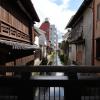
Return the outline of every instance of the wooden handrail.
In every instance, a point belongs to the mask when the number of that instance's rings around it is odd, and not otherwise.
[[[100,73],[100,67],[98,66],[12,66],[14,67],[11,66],[7,67],[9,66],[5,67],[7,66],[1,66],[0,68],[0,72],[19,72],[17,73],[26,72],[58,72],[73,73]]]

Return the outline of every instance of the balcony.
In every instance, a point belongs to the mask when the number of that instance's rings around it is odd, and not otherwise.
[[[100,79],[99,74],[96,73],[100,73],[100,67],[92,66],[18,66],[16,67],[0,67],[0,72],[3,72],[14,73],[13,76],[0,76],[0,99],[3,100],[100,100]],[[55,72],[63,72],[64,74],[64,76],[54,76],[54,71]],[[33,72],[41,72],[41,75],[30,76],[30,74]],[[79,77],[80,72],[81,73],[85,76],[83,77]],[[35,90],[38,90],[38,92],[36,96]],[[53,88],[53,91],[51,95],[51,92],[51,88]],[[53,74],[50,75],[51,72],[53,72]],[[62,88],[64,89],[62,92]],[[45,73],[45,74],[42,73],[46,72]],[[60,93],[64,92],[63,93],[63,94]],[[18,74],[15,74],[16,73]]]
[[[74,24],[68,36],[68,39],[69,43],[73,43],[74,44],[79,42],[80,43],[84,43],[83,34],[83,17],[82,17],[78,19],[77,18],[75,25]]]

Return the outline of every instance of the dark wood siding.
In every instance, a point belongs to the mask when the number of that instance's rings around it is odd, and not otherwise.
[[[30,20],[28,18],[22,11],[16,3],[11,0],[8,2],[8,0],[2,0],[1,4],[0,5],[0,20],[6,23],[11,26],[12,26],[16,29],[24,33],[24,34],[28,34],[29,36],[29,32]]]

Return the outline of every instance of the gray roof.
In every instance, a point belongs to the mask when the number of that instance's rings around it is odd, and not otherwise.
[[[34,45],[22,43],[10,41],[4,40],[0,40],[0,43],[3,44],[10,46],[12,46],[12,49],[20,49],[27,50],[34,49],[32,50],[36,49],[40,49],[39,48],[38,46],[34,44]]]
[[[72,16],[69,22],[66,27],[66,29],[69,28],[73,27],[71,26],[76,22],[74,21],[78,21],[77,20],[82,14],[89,5],[93,0],[84,0],[83,2],[74,16]]]
[[[17,2],[22,9],[22,6],[25,8],[25,10],[30,14],[31,17],[31,16],[33,21],[37,21],[37,22],[40,22],[40,20],[34,7],[34,5],[33,5],[31,0],[17,0]],[[21,6],[20,4],[22,4]],[[19,3],[18,2],[19,1]],[[19,4],[19,3],[21,3]],[[15,0],[16,1],[16,0]]]

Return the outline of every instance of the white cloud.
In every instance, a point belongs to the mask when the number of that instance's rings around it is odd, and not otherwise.
[[[37,26],[41,25],[41,24],[47,16],[50,20],[50,23],[53,24],[55,24],[57,29],[58,30],[63,33],[68,22],[70,18],[75,12],[72,11],[68,9],[68,4],[69,0],[63,0],[63,4],[61,5],[60,6],[49,0],[32,0],[33,3],[37,13],[40,19],[40,23],[37,24]]]

